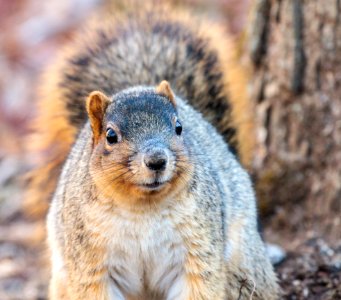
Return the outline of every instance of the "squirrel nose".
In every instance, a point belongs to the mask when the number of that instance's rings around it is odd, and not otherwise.
[[[144,162],[147,167],[151,170],[156,171],[161,171],[165,170],[168,160],[167,154],[162,150],[157,150],[145,154],[144,158]]]

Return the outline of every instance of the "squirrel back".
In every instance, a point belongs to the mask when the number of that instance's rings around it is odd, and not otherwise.
[[[237,153],[243,165],[247,167],[251,164],[251,155],[254,144],[252,114],[252,106],[246,94],[246,77],[243,69],[238,63],[235,46],[229,37],[219,25],[200,21],[186,14],[159,8],[151,10],[146,9],[122,19],[120,16],[104,17],[104,20],[96,20],[89,27],[89,33],[79,35],[79,42],[66,49],[61,57],[46,73],[42,86],[38,103],[38,114],[34,126],[34,135],[30,137],[30,152],[36,154],[38,167],[31,172],[28,190],[25,203],[27,214],[40,215],[46,212],[48,201],[54,190],[61,168],[80,129],[86,121],[85,99],[93,90],[100,90],[109,96],[128,87],[139,85],[154,86],[162,80],[167,80],[176,94],[185,99],[197,110],[221,133],[233,152]]]

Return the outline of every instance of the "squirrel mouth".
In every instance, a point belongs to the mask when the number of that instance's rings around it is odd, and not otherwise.
[[[150,190],[158,190],[167,182],[163,182],[155,181],[156,182],[148,183],[141,184],[139,185],[145,189]]]

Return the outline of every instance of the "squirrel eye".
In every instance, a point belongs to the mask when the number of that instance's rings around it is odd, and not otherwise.
[[[116,133],[112,128],[108,128],[106,132],[106,137],[107,141],[109,144],[113,144],[118,142],[118,137]]]
[[[177,135],[181,135],[182,131],[182,126],[180,122],[178,121],[176,121],[175,127],[175,131]]]

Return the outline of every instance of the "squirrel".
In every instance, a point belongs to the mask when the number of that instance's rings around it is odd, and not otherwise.
[[[120,19],[105,21],[83,38],[83,42],[76,44],[48,71],[40,100],[33,149],[44,154],[39,168],[33,172],[28,192],[29,206],[47,200],[53,192],[47,220],[49,247],[51,251],[52,271],[49,294],[51,299],[182,299],[186,300],[253,299],[277,299],[279,292],[277,280],[257,228],[256,202],[250,178],[236,158],[235,151],[244,165],[249,163],[253,139],[247,138],[252,130],[251,106],[246,96],[243,72],[235,60],[233,44],[220,26],[176,12],[151,9]],[[49,204],[38,205],[43,212]]]

